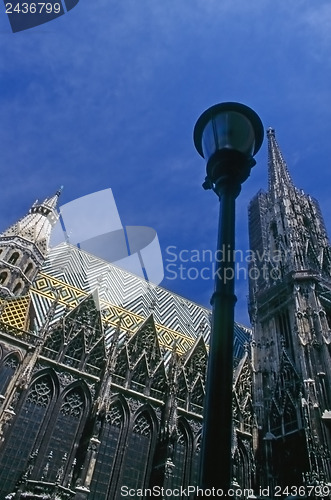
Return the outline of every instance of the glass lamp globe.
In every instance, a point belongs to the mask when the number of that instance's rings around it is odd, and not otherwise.
[[[248,158],[250,158],[256,154],[262,145],[264,132],[263,126],[259,117],[251,108],[239,103],[228,102],[215,105],[205,111],[199,118],[194,129],[194,140],[195,146],[200,155],[208,161],[216,152],[224,150],[231,150],[239,152]]]

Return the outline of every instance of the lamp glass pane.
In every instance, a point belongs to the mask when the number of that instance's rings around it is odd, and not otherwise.
[[[215,137],[214,128],[214,123],[212,118],[206,125],[203,131],[202,138],[202,145],[203,155],[206,160],[216,151],[217,138]]]
[[[218,150],[225,149],[233,149],[250,156],[253,153],[255,144],[255,136],[253,127],[249,119],[240,113],[232,111],[227,112],[223,112],[213,117],[211,121],[206,126],[203,132],[202,143],[204,157],[207,159]]]

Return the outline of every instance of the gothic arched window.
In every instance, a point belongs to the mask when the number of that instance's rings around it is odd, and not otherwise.
[[[111,406],[105,417],[99,438],[100,442],[93,476],[90,488],[89,500],[98,500],[101,498],[110,498],[110,487],[112,480],[116,458],[118,455],[120,445],[122,433],[123,433],[124,413],[122,405],[118,402]]]
[[[29,276],[29,274],[33,268],[34,267],[32,263],[30,262],[26,267],[24,271],[24,274],[27,276]]]
[[[16,284],[13,290],[13,294],[15,295],[18,295],[22,289],[22,283],[20,282]]]
[[[4,498],[5,495],[12,491],[17,480],[25,470],[27,461],[34,447],[35,442],[43,422],[53,395],[53,386],[51,378],[45,375],[34,382],[28,391],[22,405],[17,410],[17,415],[11,426],[8,430],[7,436],[0,454],[0,498]]]
[[[43,450],[44,462],[41,468],[45,467],[48,457],[51,457],[49,470],[47,476],[48,481],[55,481],[58,471],[63,463],[64,458],[69,457],[74,447],[76,437],[82,422],[82,418],[85,408],[85,397],[83,391],[80,387],[75,387],[64,395],[58,402],[54,412],[52,431],[46,449],[42,444]]]
[[[19,363],[19,360],[17,356],[18,355],[12,354],[8,356],[1,362],[0,369],[0,392],[3,396],[5,392],[10,381],[10,380],[14,374]]]
[[[132,430],[128,438],[125,461],[123,469],[123,475],[121,483],[129,488],[138,489],[146,487],[147,474],[153,454],[151,450],[153,439],[153,429],[151,417],[148,412],[141,412],[136,416]],[[137,500],[142,497],[136,497]]]
[[[173,456],[172,458],[174,466],[172,473],[172,475],[169,479],[168,487],[174,489],[183,486],[183,487],[187,486],[189,482],[189,478],[187,472],[189,452],[189,442],[187,430],[181,421],[178,426],[178,435],[176,443],[175,443]]]
[[[0,273],[0,284],[3,285],[6,283],[8,276],[8,272],[4,271]]]
[[[19,253],[16,251],[12,253],[8,261],[10,264],[15,265],[17,261],[19,258]]]

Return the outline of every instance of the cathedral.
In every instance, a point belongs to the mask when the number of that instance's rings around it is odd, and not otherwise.
[[[204,393],[210,331],[210,310],[153,284],[67,242],[50,247],[51,233],[59,218],[59,191],[53,196],[33,204],[28,213],[0,234],[0,500],[28,499],[118,500],[125,498],[195,498],[195,489],[199,484],[199,463]],[[267,192],[259,192],[249,205],[249,231],[252,259],[249,266],[249,311],[252,329],[235,323],[234,348],[232,456],[234,498],[266,498],[294,496],[328,498],[331,491],[330,449],[331,407],[331,250],[318,202],[294,186],[272,129],[267,129],[269,184]]]
[[[37,499],[116,500],[127,496],[138,499],[168,495],[198,485],[198,476],[205,377],[210,329],[210,310],[200,306],[113,265],[68,243],[62,243],[50,249],[50,237],[58,218],[59,192],[41,202],[35,202],[27,215],[0,234],[0,499]],[[251,362],[248,354],[249,328],[235,324],[234,356],[236,360],[235,391],[236,422],[234,448],[238,480],[251,486],[253,479],[253,439],[251,383],[252,379]]]

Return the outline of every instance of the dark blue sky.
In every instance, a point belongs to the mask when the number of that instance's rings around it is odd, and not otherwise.
[[[329,198],[331,178],[331,5],[329,1],[298,0],[292,5],[287,1],[245,0],[80,0],[79,4],[68,13],[42,26],[13,34],[3,7],[0,14],[1,64],[0,124],[1,169],[0,230],[24,214],[34,200],[51,194],[63,184],[62,203],[101,189],[111,187],[123,225],[149,226],[156,230],[165,260],[168,246],[189,251],[215,250],[218,213],[218,202],[214,194],[201,188],[206,166],[193,147],[192,134],[197,117],[208,107],[218,102],[239,101],[253,108],[260,116],[266,128],[272,125],[296,185],[319,199],[330,233],[331,213]],[[252,196],[267,185],[267,153],[265,141],[249,180],[244,185],[237,203],[237,248],[248,249],[247,226],[247,205]],[[165,279],[161,285],[207,306],[213,287],[212,280]],[[247,283],[242,279],[237,286],[237,320],[247,324],[246,303]],[[198,267],[196,262],[187,262],[188,267]]]

